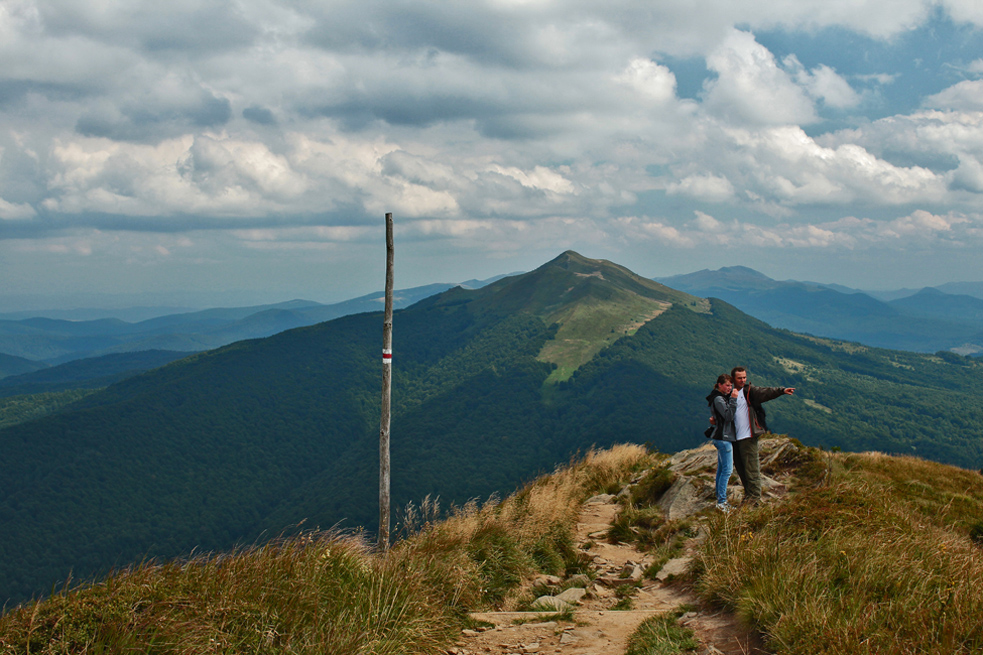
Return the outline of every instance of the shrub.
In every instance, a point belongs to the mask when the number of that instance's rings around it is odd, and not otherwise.
[[[642,479],[631,489],[630,502],[635,505],[651,505],[657,503],[679,476],[666,467],[660,467],[648,471]]]

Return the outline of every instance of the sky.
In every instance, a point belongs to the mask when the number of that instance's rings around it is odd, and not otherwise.
[[[614,0],[603,3],[578,0],[328,0],[315,3],[296,0],[0,0],[0,310],[118,303],[205,306],[274,302],[298,298],[332,303],[382,289],[385,277],[384,213],[394,213],[397,289],[533,269],[568,249],[619,263],[648,278],[743,264],[777,279],[812,280],[871,290],[983,280],[983,8],[979,0]]]

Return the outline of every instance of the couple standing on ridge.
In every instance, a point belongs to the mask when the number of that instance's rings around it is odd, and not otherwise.
[[[747,383],[747,370],[743,367],[735,367],[729,375],[723,374],[719,376],[713,391],[706,398],[712,410],[711,426],[705,433],[713,442],[718,452],[716,479],[716,508],[726,512],[732,508],[727,501],[727,485],[733,469],[736,469],[744,489],[744,504],[758,504],[761,499],[761,480],[758,438],[767,431],[762,403],[783,395],[792,395],[796,388],[780,387],[755,387]]]

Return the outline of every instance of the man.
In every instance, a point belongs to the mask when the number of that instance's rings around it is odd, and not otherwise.
[[[774,387],[755,387],[747,383],[747,372],[745,367],[735,367],[731,372],[734,388],[738,392],[735,416],[736,440],[733,445],[734,466],[742,483],[744,490],[744,504],[758,504],[761,499],[761,478],[758,440],[760,436],[768,431],[765,421],[765,414],[761,404],[783,395],[792,395],[796,388]]]

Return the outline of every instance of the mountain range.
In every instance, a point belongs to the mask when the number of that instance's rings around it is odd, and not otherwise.
[[[393,338],[392,490],[394,508],[437,495],[445,505],[505,492],[589,448],[633,440],[667,453],[700,444],[707,417],[705,397],[717,375],[740,363],[749,367],[751,384],[797,387],[797,392],[767,405],[769,426],[811,445],[912,454],[969,467],[983,466],[983,412],[975,393],[983,362],[949,353],[947,357],[879,349],[775,329],[719,299],[706,300],[639,276],[613,263],[567,252],[529,273],[506,277],[478,289],[452,288],[395,312]],[[378,445],[382,315],[360,313],[192,355],[108,386],[48,415],[0,429],[0,599],[18,600],[47,591],[70,576],[86,578],[146,557],[172,557],[266,539],[302,525],[374,530],[377,518]]]
[[[747,267],[735,266],[657,279],[661,283],[698,296],[720,298],[772,326],[815,335],[860,342],[870,346],[924,352],[951,351],[962,355],[983,353],[983,297],[946,292],[941,288],[928,287],[917,291],[907,290],[904,295],[889,294],[876,298],[868,293],[840,286],[798,281],[777,281]],[[968,283],[944,287],[979,292],[983,291]]]
[[[218,308],[158,316],[132,323],[115,318],[79,320],[33,316],[0,318],[0,353],[35,363],[33,368],[22,362],[5,364],[0,358],[0,378],[70,361],[104,355],[152,350],[174,351],[187,353],[203,351],[245,339],[262,338],[285,330],[314,324],[350,314],[380,310],[384,299],[382,291],[329,305],[303,300],[297,300],[261,306]],[[438,283],[396,291],[394,297],[394,308],[401,308],[455,286],[478,288],[505,276],[498,276],[485,280],[471,280],[458,284]]]

